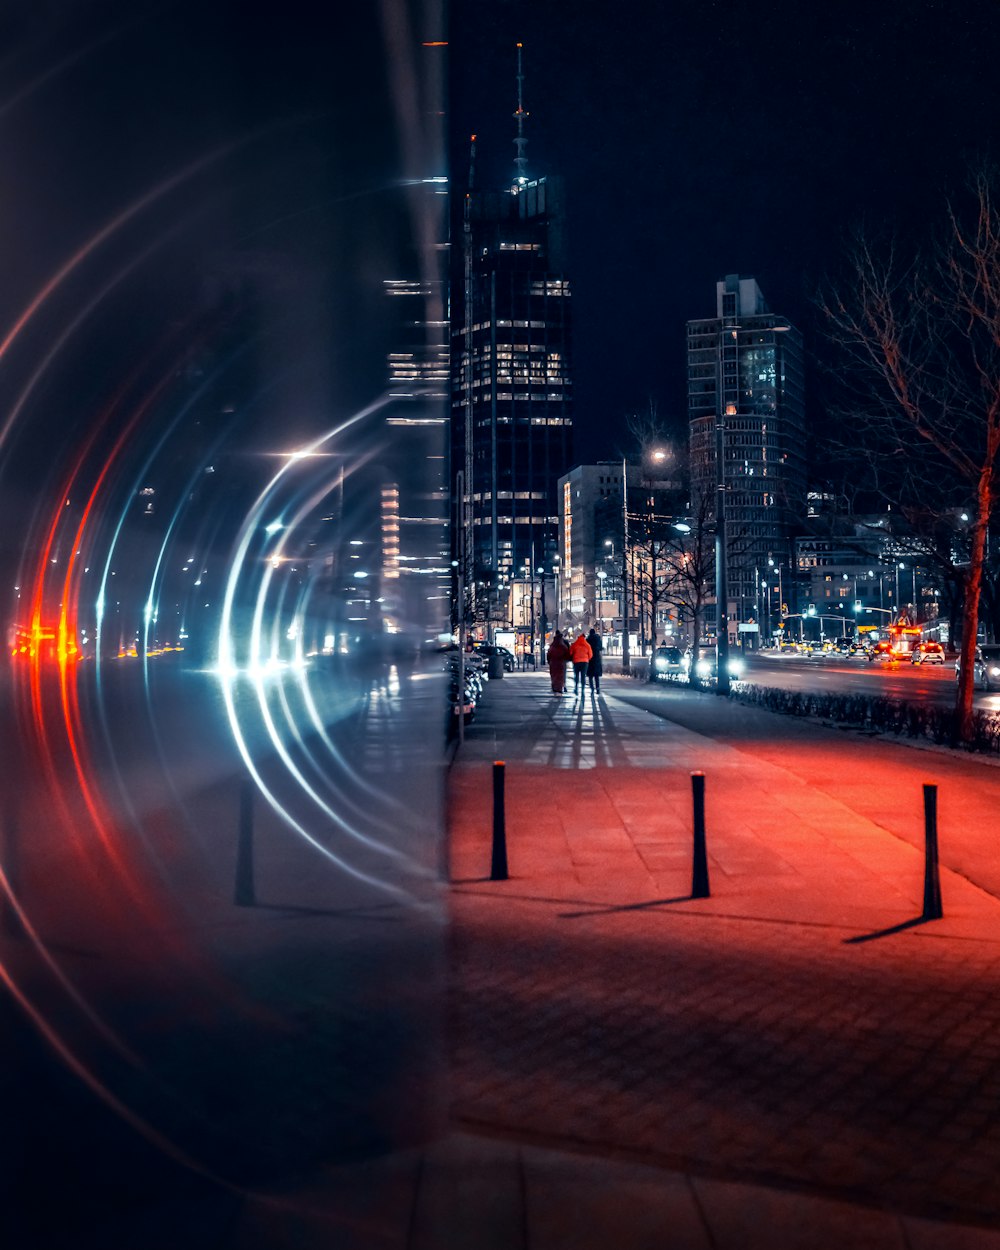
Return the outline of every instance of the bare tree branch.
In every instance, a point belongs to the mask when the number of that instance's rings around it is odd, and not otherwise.
[[[946,233],[925,257],[902,258],[897,242],[875,240],[860,231],[848,246],[846,276],[823,292],[817,300],[830,340],[838,347],[842,393],[870,486],[896,502],[898,513],[910,528],[961,583],[963,595],[961,669],[957,703],[963,738],[971,732],[972,685],[980,598],[986,566],[986,539],[995,506],[1000,468],[1000,182],[996,169],[984,165],[973,172],[968,205],[946,205]],[[941,528],[960,506],[970,513],[967,559],[959,574],[954,545]]]

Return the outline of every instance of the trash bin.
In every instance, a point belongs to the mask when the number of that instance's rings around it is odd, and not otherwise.
[[[503,678],[504,674],[504,670],[503,657],[499,654],[491,654],[488,658],[488,677],[490,680]]]

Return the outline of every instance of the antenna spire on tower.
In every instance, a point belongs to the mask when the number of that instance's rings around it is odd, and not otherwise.
[[[521,187],[528,181],[527,174],[527,161],[525,155],[525,149],[528,141],[524,134],[524,120],[528,115],[523,106],[523,86],[524,80],[522,58],[523,45],[518,41],[517,46],[517,106],[514,116],[517,122],[517,134],[513,141],[516,149],[515,165],[514,189]]]

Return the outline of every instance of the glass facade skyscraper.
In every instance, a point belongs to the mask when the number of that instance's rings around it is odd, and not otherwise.
[[[760,617],[759,591],[771,561],[789,563],[790,539],[805,510],[806,478],[802,345],[799,331],[784,318],[770,313],[755,279],[730,275],[718,283],[716,317],[687,322],[687,386],[692,490],[718,498],[717,443],[721,421],[729,599],[740,622]]]
[[[451,468],[462,559],[467,601],[478,621],[501,618],[507,588],[526,569],[544,569],[558,549],[557,480],[572,464],[571,292],[566,260],[563,187],[558,178],[516,179],[509,189],[498,191],[469,190],[465,195],[460,254],[455,257],[452,284]]]

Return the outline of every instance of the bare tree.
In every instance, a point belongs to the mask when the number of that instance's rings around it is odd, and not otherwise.
[[[983,167],[973,177],[968,205],[947,204],[945,236],[923,257],[903,258],[896,243],[878,247],[869,237],[858,233],[849,252],[847,278],[820,295],[819,303],[830,338],[838,345],[848,369],[841,375],[852,383],[859,441],[869,455],[869,464],[891,479],[903,506],[919,504],[942,515],[962,503],[970,516],[962,611],[961,668],[956,707],[961,739],[971,737],[974,659],[987,536],[997,497],[1000,436],[1000,187],[996,170]]]
[[[665,591],[666,598],[677,607],[679,618],[689,624],[692,649],[696,652],[701,640],[707,600],[714,595],[715,546],[714,512],[715,502],[714,492],[702,492],[692,498],[686,519],[687,531],[674,529],[665,542],[664,562],[667,571]],[[695,668],[692,664],[690,680],[695,681]]]
[[[666,433],[655,402],[650,398],[647,410],[627,416],[626,427],[639,451],[639,489],[630,497],[628,510],[630,579],[632,588],[629,598],[634,598],[639,608],[640,632],[645,634],[645,623],[649,622],[649,636],[654,647],[657,641],[660,610],[667,598],[664,560],[670,526],[675,517],[661,511],[665,499],[673,491],[679,498],[682,492],[678,481],[679,461],[671,440]]]

